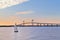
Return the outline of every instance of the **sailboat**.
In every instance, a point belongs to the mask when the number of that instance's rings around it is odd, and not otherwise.
[[[18,30],[15,22],[14,28],[14,32],[16,32],[17,34]]]

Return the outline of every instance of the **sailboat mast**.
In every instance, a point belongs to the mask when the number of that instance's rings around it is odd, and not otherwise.
[[[14,32],[16,32],[17,34],[18,30],[15,22],[14,28]]]

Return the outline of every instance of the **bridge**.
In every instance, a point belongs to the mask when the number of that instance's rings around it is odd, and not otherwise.
[[[23,21],[23,23],[16,25],[18,26],[29,27],[29,26],[32,27],[43,27],[41,26],[48,27],[46,26],[55,27],[59,27],[60,25],[60,24],[56,23],[42,23],[34,22],[34,20],[31,20],[31,22],[27,22]]]

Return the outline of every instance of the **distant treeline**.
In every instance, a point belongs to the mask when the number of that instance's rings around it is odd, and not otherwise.
[[[0,25],[0,27],[13,27],[15,25]]]

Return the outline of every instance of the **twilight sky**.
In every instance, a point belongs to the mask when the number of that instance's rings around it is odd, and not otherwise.
[[[14,22],[20,23],[24,20],[27,21],[31,21],[31,19],[35,19],[35,21],[39,22],[43,22],[56,23],[60,23],[60,0],[0,0],[0,25],[2,25],[9,24],[7,25],[12,24],[16,23]]]

